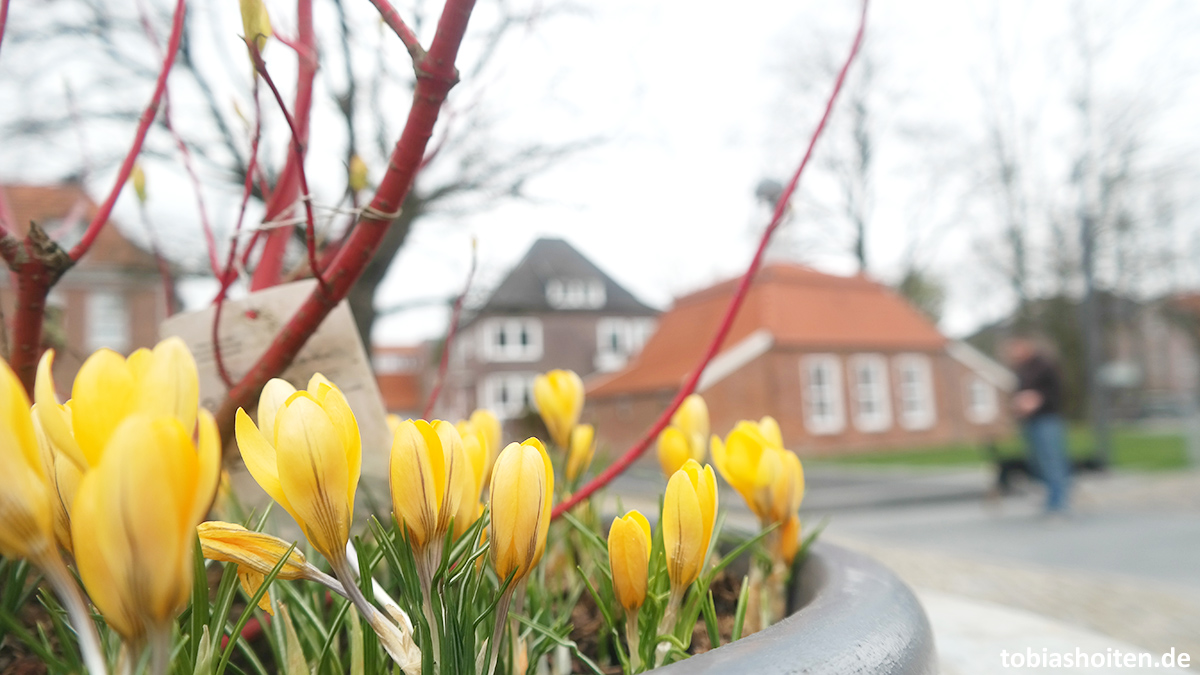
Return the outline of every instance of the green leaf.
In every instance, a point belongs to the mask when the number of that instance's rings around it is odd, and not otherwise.
[[[708,593],[706,602],[702,603],[703,614],[706,628],[712,648],[721,647],[721,643],[716,614],[714,597],[710,589]]]
[[[735,619],[731,637],[731,641],[741,640],[747,608],[749,593],[749,578],[744,576],[735,613]]]
[[[269,574],[266,575],[262,584],[248,601],[247,607],[243,611],[230,634],[230,638],[223,653],[214,675],[223,675],[236,644],[242,642],[241,633],[247,622],[253,614],[253,610],[286,564],[296,547],[294,542],[281,557]]]

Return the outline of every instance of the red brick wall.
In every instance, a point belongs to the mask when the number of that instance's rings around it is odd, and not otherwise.
[[[967,379],[971,372],[944,352],[929,354],[937,419],[929,429],[909,430],[901,426],[899,412],[899,386],[893,364],[894,353],[885,354],[889,365],[888,382],[891,395],[892,423],[885,431],[868,433],[856,428],[850,394],[849,356],[860,352],[822,351],[839,355],[843,370],[842,392],[846,423],[841,434],[813,435],[805,426],[800,362],[806,352],[775,348],[702,392],[709,407],[713,432],[725,435],[739,419],[756,419],[769,413],[779,422],[787,446],[804,457],[897,448],[922,447],[961,442],[976,443],[1007,434],[1012,426],[1006,411],[1006,394],[997,391],[998,414],[994,423],[978,424],[968,421],[965,415]],[[671,400],[674,391],[589,400],[583,417],[596,425],[601,450],[613,454],[622,452],[641,437]]]

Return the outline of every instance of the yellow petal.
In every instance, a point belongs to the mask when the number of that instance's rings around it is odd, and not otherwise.
[[[147,368],[138,378],[138,392],[134,407],[138,411],[153,414],[165,414],[175,416],[189,432],[195,428],[199,399],[199,389],[196,363],[185,343],[179,337],[170,337],[162,341],[154,348]]]
[[[324,410],[309,392],[300,391],[292,395],[277,416],[276,450],[280,485],[296,513],[300,516],[310,543],[327,558],[337,559],[344,555],[345,544],[348,540],[353,506],[345,499],[349,492],[349,466],[339,433]]]
[[[414,546],[419,548],[425,546],[436,534],[440,501],[437,492],[433,461],[436,456],[441,467],[441,439],[429,424],[423,420],[406,420],[399,425],[393,437],[389,474],[394,513],[397,521],[405,527]]]
[[[476,480],[472,466],[466,455],[462,439],[453,424],[442,420],[435,420],[432,426],[439,437],[447,465],[447,487],[439,513],[441,525],[449,526],[449,520],[454,519],[454,536],[458,538],[474,521],[474,516],[477,512]]]
[[[88,358],[83,364],[75,379],[72,394],[72,419],[75,438],[88,464],[94,467],[98,462],[109,439],[117,427],[131,412],[135,403],[136,385],[133,373],[124,357],[109,349],[101,349]]]
[[[590,424],[583,424],[573,427],[570,438],[570,446],[566,471],[567,480],[572,482],[585,472],[590,465],[594,456],[595,448],[595,436],[594,427]]]
[[[659,436],[657,446],[658,456],[664,475],[669,477],[681,468],[684,462],[690,458],[689,442],[686,435],[680,428],[673,426],[667,426]],[[719,439],[714,438],[714,442],[719,443]]]
[[[690,437],[694,435],[707,439],[710,431],[709,416],[707,405],[700,394],[690,394],[683,402],[672,418],[671,424],[677,427]]]
[[[32,415],[40,453],[48,481],[48,489],[54,524],[54,534],[59,546],[68,552],[73,552],[70,530],[70,512],[83,474],[79,467],[51,444],[41,424],[37,412],[38,404],[34,404]]]
[[[251,531],[240,525],[218,521],[201,522],[197,527],[197,532],[202,548],[204,557],[215,561],[230,562],[263,575],[269,574],[291,546],[288,542],[265,533]],[[306,578],[308,564],[303,552],[293,548],[277,578],[287,580]]]
[[[290,514],[303,529],[305,524],[291,504],[280,483],[277,452],[273,444],[269,443],[244,410],[239,408],[235,420],[235,434],[240,453],[250,474],[264,491]]]
[[[624,516],[614,520],[610,530],[608,544],[610,566],[614,587],[619,601],[624,608],[631,611],[635,610],[643,604],[646,593],[649,555],[651,542],[649,524],[645,517],[637,511],[631,511]]]
[[[116,510],[112,505],[114,495],[112,490],[104,491],[104,477],[94,470],[85,474],[81,482],[72,511],[72,537],[77,570],[92,602],[105,618],[105,622],[127,640],[135,641],[146,632],[146,628],[133,603],[132,590],[129,586],[130,553],[127,546],[111,546],[109,542],[125,541],[124,525],[112,515]]]
[[[320,402],[337,431],[346,454],[349,484],[348,503],[353,504],[361,472],[362,458],[362,448],[360,432],[354,414],[342,392],[335,387],[329,387]]]
[[[75,438],[71,422],[67,414],[58,402],[52,375],[53,350],[47,350],[39,362],[35,384],[35,398],[38,404],[37,414],[49,441],[61,452],[77,465],[81,470],[86,468],[88,464]]]
[[[691,584],[699,574],[704,541],[701,504],[692,481],[685,470],[681,469],[670,478],[664,497],[662,519],[662,528],[668,573],[673,587],[680,590]]]
[[[783,443],[781,431],[778,423],[772,416],[764,416],[760,421],[758,425],[761,434],[772,447],[783,448]]]
[[[262,585],[265,580],[265,575],[243,567],[238,567],[238,577],[241,587],[248,597],[252,597]],[[260,597],[257,606],[271,615],[274,615],[269,590]]]
[[[548,526],[548,507],[552,486],[552,473],[548,473],[548,458],[541,444],[528,441],[524,444],[511,443],[498,457],[493,473],[490,494],[492,517],[489,537],[492,562],[501,580],[513,573],[517,581],[526,575],[539,559],[545,543],[545,533]]]
[[[554,370],[534,378],[534,402],[554,442],[561,448],[566,449],[569,444],[569,435],[572,428],[578,423],[584,403],[584,387],[581,379],[574,371],[564,370]]]
[[[221,449],[219,431],[212,415],[209,411],[201,409],[199,413],[199,424],[196,449],[197,457],[197,471],[195,495],[191,507],[191,519],[196,522],[201,521],[207,514],[215,498],[221,478]]]
[[[276,417],[279,410],[296,390],[289,382],[279,378],[273,378],[267,382],[260,395],[257,413],[258,427],[262,432],[267,441],[273,445],[275,441]]]

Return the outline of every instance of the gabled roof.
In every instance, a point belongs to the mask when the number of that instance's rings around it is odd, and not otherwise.
[[[580,311],[652,316],[659,312],[644,304],[564,240],[555,238],[541,238],[536,241],[522,259],[496,288],[483,306],[474,312],[474,317],[489,314],[530,313]],[[604,303],[598,307],[565,308],[552,306],[548,300],[547,285],[552,281],[568,282],[575,281],[602,283],[604,290]]]
[[[944,347],[947,341],[932,322],[894,291],[863,276],[841,277],[790,264],[772,264],[760,270],[711,370],[729,353],[732,364],[735,350],[753,352],[756,345],[824,350],[936,351]],[[675,389],[700,361],[740,281],[739,277],[677,299],[674,307],[660,316],[658,328],[639,355],[623,371],[589,381],[589,396],[605,396]]]
[[[30,221],[36,221],[61,246],[68,249],[79,240],[84,229],[95,215],[98,207],[78,183],[65,183],[52,185],[0,185],[3,194],[0,203],[8,208],[0,216],[16,237],[24,237],[28,232]],[[155,257],[126,238],[110,219],[101,231],[88,254],[81,259],[80,266],[109,265],[157,272],[158,268]]]

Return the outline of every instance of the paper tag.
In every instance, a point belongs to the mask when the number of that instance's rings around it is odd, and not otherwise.
[[[345,395],[357,419],[363,446],[363,475],[386,478],[391,441],[386,422],[386,414],[376,379],[346,301],[341,301],[325,319],[281,377],[298,388],[305,388],[312,374],[319,372],[339,387]],[[316,280],[303,280],[270,288],[241,299],[224,301],[222,308],[220,334],[222,360],[232,380],[238,381],[265,352],[277,334],[315,288]],[[201,405],[214,412],[226,396],[227,388],[218,373],[213,352],[212,329],[215,306],[200,311],[176,314],[160,324],[160,337],[177,336],[184,340],[192,351],[198,367]]]

